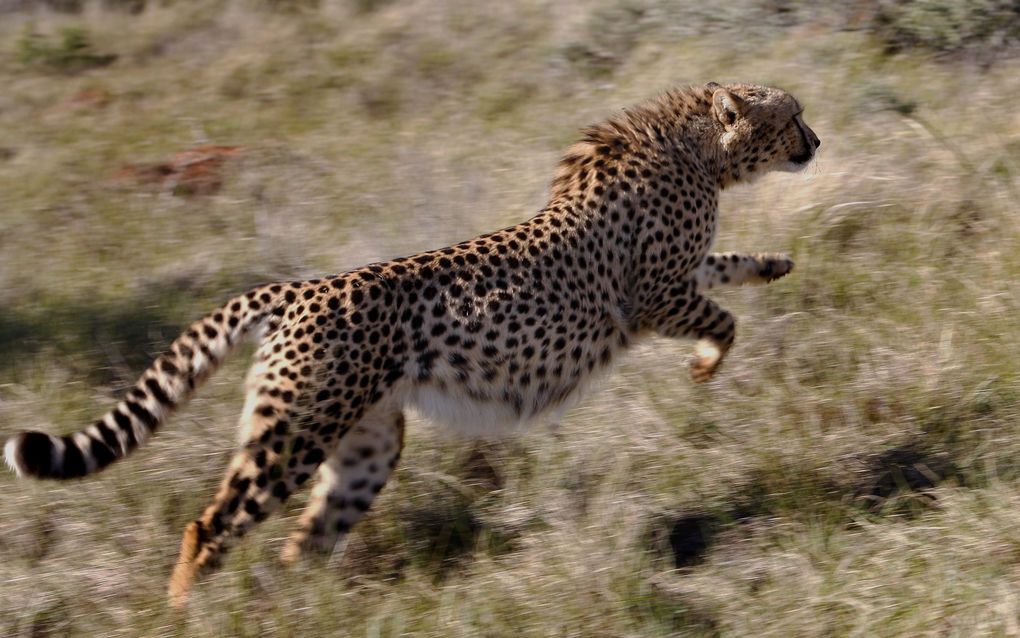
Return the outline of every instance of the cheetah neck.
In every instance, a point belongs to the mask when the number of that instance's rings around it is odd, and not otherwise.
[[[602,256],[598,268],[606,273],[606,289],[598,292],[608,303],[613,319],[630,327],[640,324],[640,317],[666,295],[670,287],[691,274],[711,247],[717,223],[718,190],[738,176],[722,168],[729,160],[718,141],[723,131],[710,113],[710,94],[701,88],[667,94],[586,131],[584,139],[573,145],[564,158],[552,186],[552,197],[543,214],[574,217],[584,235],[581,244],[589,247],[588,253]]]

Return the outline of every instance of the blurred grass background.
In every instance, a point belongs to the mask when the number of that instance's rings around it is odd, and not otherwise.
[[[211,496],[233,447],[245,356],[236,356],[149,446],[95,479],[63,484],[18,482],[0,473],[0,636],[420,635],[425,636],[1006,636],[1020,632],[1020,109],[1020,8],[1004,0],[866,0],[830,5],[792,0],[633,0],[474,2],[467,0],[0,1],[0,438],[25,427],[65,433],[92,422],[189,320],[252,283],[338,271],[460,240],[526,218],[541,206],[558,156],[584,126],[673,85],[746,80],[783,86],[798,97],[823,144],[817,162],[804,175],[775,175],[724,194],[719,250],[788,250],[799,264],[793,275],[771,286],[716,293],[738,316],[738,344],[715,382],[692,388],[685,375],[689,344],[658,341],[638,348],[601,390],[556,427],[499,443],[457,442],[415,418],[401,467],[367,519],[334,555],[285,572],[274,562],[296,510],[261,525],[196,592],[183,615],[165,609],[164,587],[183,529]],[[201,145],[239,146],[209,188],[192,189],[166,175],[166,158]]]

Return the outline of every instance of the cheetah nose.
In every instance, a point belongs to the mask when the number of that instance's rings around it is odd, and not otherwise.
[[[814,145],[816,149],[820,147],[821,143],[819,138],[815,137],[813,141],[814,141]]]

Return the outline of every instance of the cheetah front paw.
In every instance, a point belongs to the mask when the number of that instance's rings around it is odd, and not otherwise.
[[[697,384],[703,383],[711,379],[718,369],[723,359],[723,354],[719,348],[710,342],[699,342],[696,347],[696,357],[690,366],[689,371],[690,376],[693,382]]]
[[[760,257],[760,265],[758,275],[764,282],[771,282],[788,274],[794,269],[794,262],[786,254],[771,254]]]

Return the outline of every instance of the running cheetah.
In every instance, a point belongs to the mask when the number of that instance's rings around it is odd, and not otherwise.
[[[772,171],[802,171],[821,143],[801,118],[802,106],[786,91],[753,84],[709,85],[671,91],[588,129],[560,162],[547,206],[529,221],[446,248],[375,264],[327,278],[264,285],[237,297],[191,325],[142,375],[140,380],[110,412],[83,431],[60,437],[37,432],[21,432],[5,443],[6,460],[20,476],[66,479],[97,472],[141,445],[246,336],[260,341],[249,376],[241,423],[245,443],[230,464],[218,493],[199,519],[187,525],[169,590],[171,603],[180,607],[196,577],[212,568],[227,545],[276,510],[314,475],[318,483],[282,556],[294,562],[306,549],[330,549],[368,510],[401,457],[405,406],[412,405],[439,422],[497,433],[574,402],[593,378],[638,339],[650,334],[699,340],[698,354],[690,371],[696,383],[712,377],[735,339],[734,317],[704,294],[713,286],[767,282],[790,273],[794,263],[782,255],[709,253],[716,229],[718,190]]]

